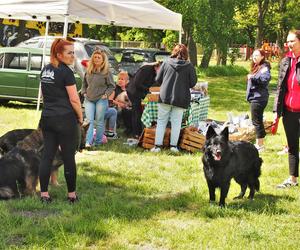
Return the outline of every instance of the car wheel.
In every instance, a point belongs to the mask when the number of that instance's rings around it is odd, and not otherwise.
[[[0,99],[0,105],[4,105],[8,103],[10,101],[5,99]]]

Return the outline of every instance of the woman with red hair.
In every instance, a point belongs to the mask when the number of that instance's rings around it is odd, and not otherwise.
[[[60,148],[64,164],[64,172],[68,190],[67,200],[72,203],[78,201],[76,190],[76,172],[75,153],[78,142],[78,123],[82,125],[83,117],[80,100],[77,91],[75,78],[73,72],[68,66],[74,64],[74,47],[73,43],[62,38],[58,38],[53,41],[51,48],[50,63],[44,67],[41,73],[41,86],[43,97],[43,108],[40,122],[40,126],[42,130],[44,141],[44,149],[39,169],[39,175],[41,191],[41,201],[48,203],[52,201],[48,191],[48,186],[52,163],[57,150]]]
[[[257,49],[253,52],[250,72],[248,75],[246,99],[250,103],[251,109],[251,114],[252,122],[255,128],[256,134],[256,143],[255,145],[259,152],[264,150],[264,138],[266,134],[264,127],[263,120],[263,114],[264,110],[267,105],[269,97],[268,87],[271,77],[270,70],[271,68],[270,63],[265,60],[265,51],[261,49]]]

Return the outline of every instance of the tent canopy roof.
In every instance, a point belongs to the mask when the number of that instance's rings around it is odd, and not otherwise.
[[[0,18],[6,18],[26,20],[46,21],[47,17],[51,17],[49,21],[58,22],[64,22],[66,14],[68,16],[68,22],[78,22],[89,24],[111,25],[157,29],[181,30],[182,15],[171,11],[152,0],[42,0],[8,0],[0,2]]]

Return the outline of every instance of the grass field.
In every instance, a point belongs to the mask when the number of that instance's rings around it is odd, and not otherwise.
[[[147,250],[158,249],[162,250],[169,249],[300,249],[297,240],[300,236],[300,206],[299,187],[288,190],[278,190],[274,187],[288,176],[287,155],[277,155],[277,151],[281,150],[286,141],[281,123],[277,136],[268,136],[266,140],[266,151],[260,154],[264,161],[262,168],[261,185],[261,192],[256,195],[253,201],[245,199],[238,201],[232,199],[239,191],[239,187],[233,180],[228,196],[226,209],[221,209],[217,206],[210,206],[208,202],[208,191],[200,162],[202,154],[183,153],[178,156],[171,155],[167,150],[157,154],[124,145],[125,138],[110,142],[97,151],[85,151],[76,155],[78,168],[78,192],[81,199],[79,203],[73,206],[66,203],[66,186],[63,176],[63,169],[60,170],[59,181],[62,186],[49,188],[54,201],[51,205],[42,205],[37,196],[24,198],[19,200],[0,201],[0,249],[138,249]],[[202,79],[208,81],[211,100],[208,117],[218,120],[226,120],[228,111],[235,114],[248,113],[249,106],[245,101],[245,76],[241,77],[221,77]],[[34,105],[14,103],[0,107],[0,134],[16,128],[36,128],[40,113],[36,113]],[[272,119],[271,109],[274,95],[272,95],[265,114],[268,119]],[[276,70],[274,70],[270,88],[274,90],[276,83]]]

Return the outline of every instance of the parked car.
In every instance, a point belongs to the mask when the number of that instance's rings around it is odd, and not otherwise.
[[[37,48],[6,47],[2,47],[4,48],[0,48],[0,103],[5,103],[11,100],[26,101],[24,102],[33,101],[37,101],[38,97],[38,93],[40,81],[40,75],[42,64],[43,49]],[[78,91],[81,87],[82,82],[78,74],[76,74],[75,77],[77,85]],[[46,54],[46,63],[50,63],[49,49]]]
[[[74,67],[76,72],[80,75],[81,79],[83,79],[86,69],[86,63],[90,58],[93,52],[96,48],[102,50],[107,54],[110,65],[110,68],[115,81],[119,72],[118,62],[117,61],[110,50],[106,45],[102,43],[97,40],[84,38],[72,38],[76,41],[74,41],[75,58],[76,58]],[[39,37],[34,37],[27,40],[16,45],[18,47],[43,48],[44,44],[45,38],[44,36],[37,36]],[[52,36],[47,36],[47,43],[46,48],[50,48],[53,41],[56,37]]]
[[[148,63],[159,61],[163,61],[167,59],[170,55],[170,53],[169,52],[156,49],[150,49],[130,48],[110,48],[118,62],[119,62],[119,66],[120,70],[122,70],[127,71],[130,75],[134,75],[135,73],[143,64]]]

